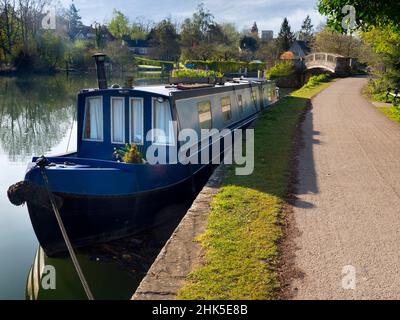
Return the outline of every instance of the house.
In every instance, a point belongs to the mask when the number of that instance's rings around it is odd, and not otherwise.
[[[262,34],[261,39],[263,41],[268,42],[273,40],[274,34],[272,30],[262,30]]]
[[[308,46],[307,42],[299,40],[296,40],[292,45],[289,50],[289,51],[293,53],[294,57],[294,59],[298,59],[302,58],[310,53],[311,50],[310,49]]]
[[[150,51],[150,45],[148,40],[134,39],[125,39],[124,42],[127,46],[129,51],[131,54],[144,56],[149,55]]]

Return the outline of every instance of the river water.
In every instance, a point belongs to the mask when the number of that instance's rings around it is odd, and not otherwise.
[[[27,298],[44,299],[68,299],[85,298],[69,258],[47,259],[38,248],[38,243],[32,228],[26,207],[15,207],[9,203],[6,193],[9,186],[23,179],[27,164],[33,155],[49,155],[61,153],[76,149],[76,139],[75,106],[76,94],[80,89],[96,87],[96,80],[94,76],[73,75],[68,77],[64,74],[53,76],[34,76],[0,77],[0,299],[23,299]],[[125,299],[130,297],[140,279],[128,272],[112,261],[99,262],[99,258],[85,255],[80,257],[83,267],[95,285],[93,290],[97,298],[110,299]],[[39,292],[35,282],[28,281],[31,290],[26,290],[28,275],[38,271],[34,269],[30,270],[35,261],[45,260],[45,264],[56,265],[57,273],[56,291]],[[137,80],[139,84],[160,83],[159,75]],[[122,84],[118,79],[113,81]]]

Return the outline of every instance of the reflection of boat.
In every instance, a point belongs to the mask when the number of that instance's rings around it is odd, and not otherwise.
[[[240,80],[219,85],[181,87],[171,86],[161,86],[126,88],[115,86],[108,89],[105,78],[99,78],[99,89],[83,90],[78,94],[78,150],[74,153],[47,159],[45,170],[52,191],[58,200],[61,216],[70,238],[75,247],[113,239],[144,229],[154,224],[154,215],[157,210],[174,201],[180,202],[183,198],[191,195],[195,186],[194,177],[201,174],[208,164],[185,164],[172,162],[171,157],[179,151],[180,145],[170,123],[175,120],[179,129],[192,128],[199,134],[202,129],[236,129],[246,127],[257,117],[261,109],[267,107],[275,98],[275,83],[257,79]],[[53,213],[47,201],[33,200],[32,193],[28,196],[20,190],[15,190],[11,198],[26,201],[35,232],[41,245],[49,256],[66,250],[64,243]],[[164,151],[169,164],[133,164],[119,163],[113,159],[114,148],[119,148],[126,143],[137,144],[143,155],[151,147],[158,147],[158,155]],[[24,181],[37,188],[35,194],[39,194],[45,184],[41,168],[36,165],[37,157],[30,164]],[[205,146],[199,142],[197,148],[210,154],[213,146],[223,144],[222,138],[216,141],[210,138]],[[152,129],[162,130],[149,135],[150,139],[145,138]],[[103,70],[100,62],[98,70]]]
[[[39,247],[37,251],[27,279],[26,288],[26,299],[31,300],[79,299],[86,300],[87,298],[73,265],[70,259],[62,257],[56,258],[50,258],[44,253],[43,249]],[[140,281],[141,277],[135,277],[123,269],[115,262],[102,259],[92,259],[87,255],[79,255],[79,259],[80,263],[86,272],[91,288],[97,299],[129,299]]]

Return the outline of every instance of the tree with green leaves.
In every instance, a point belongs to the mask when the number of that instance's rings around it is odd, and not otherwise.
[[[400,18],[400,2],[398,1],[377,0],[371,1],[349,0],[319,0],[318,7],[320,13],[328,17],[328,25],[334,29],[341,32],[345,31],[342,23],[351,16],[348,16],[354,14],[355,23],[360,29],[367,30],[374,26],[377,27],[385,27],[390,25],[400,30],[399,24]],[[354,11],[348,6],[353,6],[355,10]]]
[[[176,27],[171,21],[170,19],[164,19],[153,28],[149,35],[149,38],[153,51],[152,53],[154,57],[161,60],[174,61],[178,59],[180,55],[179,36],[177,32]]]
[[[113,17],[108,25],[108,29],[111,34],[117,39],[121,40],[125,37],[129,36],[131,32],[131,31],[128,18],[120,11],[114,9],[113,16]]]
[[[280,31],[277,38],[277,43],[280,50],[282,52],[288,51],[293,43],[295,39],[295,34],[291,31],[291,27],[287,18],[285,17],[282,23]]]
[[[79,11],[73,3],[72,3],[67,11],[66,15],[68,20],[68,35],[70,39],[70,40],[74,41],[81,30],[83,25],[81,20],[81,16],[79,15]]]
[[[303,22],[299,35],[299,40],[302,40],[307,42],[311,42],[313,38],[313,31],[314,25],[313,27],[312,21],[309,15],[307,15],[307,16]]]
[[[185,20],[182,26],[181,37],[181,44],[183,56],[184,59],[197,59],[206,60],[217,57],[221,44],[224,40],[224,35],[221,26],[214,21],[214,17],[208,9],[206,9],[203,3],[201,3],[192,17]]]

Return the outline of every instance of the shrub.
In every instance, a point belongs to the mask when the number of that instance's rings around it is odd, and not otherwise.
[[[285,61],[277,64],[273,67],[268,70],[267,73],[267,78],[271,80],[273,80],[279,78],[287,77],[293,75],[295,72],[295,68],[293,62],[289,61]]]
[[[330,76],[327,74],[320,74],[322,75],[311,76],[309,80],[305,86],[307,88],[312,88],[324,82],[326,82],[328,81]]]
[[[148,59],[139,57],[135,57],[135,62],[136,60],[137,64],[143,65],[156,66],[162,67],[168,70],[172,70],[174,67],[175,63],[172,61],[165,61]]]
[[[191,69],[177,69],[179,70],[174,70],[172,74],[172,77],[179,78],[222,78],[223,74],[219,72],[216,72],[211,70]]]

